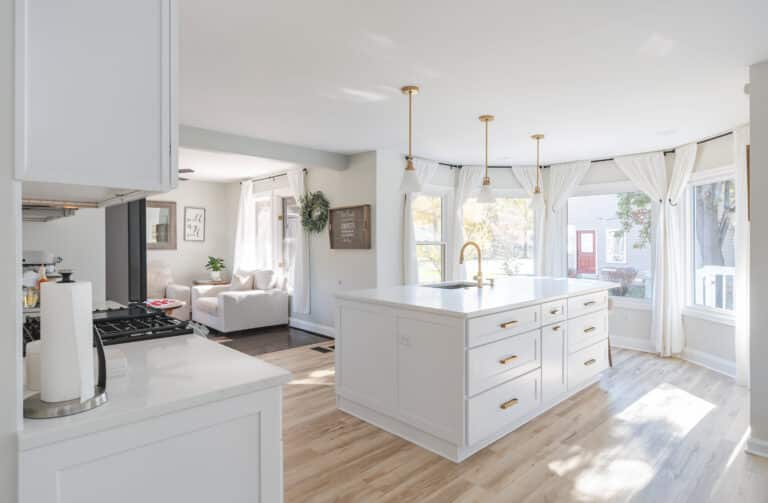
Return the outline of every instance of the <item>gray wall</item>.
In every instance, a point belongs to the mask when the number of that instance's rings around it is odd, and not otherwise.
[[[19,297],[21,286],[20,260],[21,256],[21,185],[12,179],[14,160],[14,100],[13,85],[14,79],[13,62],[14,13],[12,0],[0,0],[0,233],[3,237],[0,243],[0,400],[0,501],[9,503],[16,500],[17,473],[17,457],[16,434],[21,425],[21,303]]]

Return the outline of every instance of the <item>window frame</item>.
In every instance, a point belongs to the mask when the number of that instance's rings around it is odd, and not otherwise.
[[[685,304],[683,311],[684,316],[731,326],[735,326],[735,310],[730,310],[696,304],[695,299],[694,271],[695,263],[694,209],[693,190],[699,186],[731,180],[735,182],[736,173],[733,165],[699,172],[692,173],[683,196],[686,202],[683,207],[686,232],[685,237],[685,254],[686,260],[685,269],[686,273],[685,278],[686,285]]]
[[[431,186],[427,186],[420,192],[415,194],[414,199],[421,195],[431,197],[436,197],[440,199],[440,219],[441,241],[427,241],[415,240],[415,245],[417,249],[421,245],[430,245],[432,246],[439,245],[441,252],[441,277],[440,282],[445,282],[447,277],[447,251],[448,245],[447,233],[448,229],[446,220],[446,212],[447,202],[446,191]],[[422,282],[418,276],[418,266],[417,268],[417,284],[421,285],[435,282],[427,281]]]

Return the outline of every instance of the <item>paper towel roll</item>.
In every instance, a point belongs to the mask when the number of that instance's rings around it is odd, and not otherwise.
[[[53,283],[41,283],[41,305],[40,318],[41,344],[40,355],[41,399],[46,402],[57,402],[76,399],[84,401],[94,397],[94,370],[92,352],[93,342],[92,297],[91,283],[87,282]]]

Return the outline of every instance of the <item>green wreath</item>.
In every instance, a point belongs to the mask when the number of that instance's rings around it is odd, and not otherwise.
[[[324,229],[328,221],[329,213],[329,202],[321,191],[309,192],[300,198],[300,203],[301,219],[302,225],[307,232],[312,233],[319,233]]]

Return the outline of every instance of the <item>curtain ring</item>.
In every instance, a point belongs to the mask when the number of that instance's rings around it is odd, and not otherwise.
[[[677,207],[679,203],[673,203],[671,198],[669,198],[668,201],[670,205],[670,206],[674,207]]]

